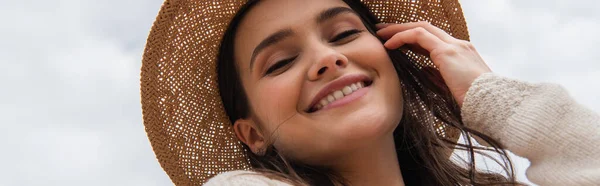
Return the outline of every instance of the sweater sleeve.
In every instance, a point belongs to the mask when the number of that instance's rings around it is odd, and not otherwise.
[[[204,185],[207,186],[266,186],[264,185],[273,186],[291,186],[290,184],[280,181],[271,179],[258,173],[250,171],[236,170],[238,171],[233,171],[222,173],[208,180]]]
[[[477,78],[468,91],[463,103],[462,112],[463,121],[467,126],[479,131],[499,141],[510,151],[529,160],[531,164],[526,173],[529,180],[540,185],[600,185],[600,115],[576,103],[561,86],[550,84],[533,84],[502,77],[491,73],[486,73]]]

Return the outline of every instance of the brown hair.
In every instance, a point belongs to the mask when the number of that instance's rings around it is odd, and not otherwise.
[[[413,62],[400,50],[388,50],[388,54],[391,59],[403,87],[404,107],[401,120],[394,132],[396,151],[405,185],[469,185],[499,184],[516,185],[512,164],[506,153],[499,142],[481,133],[466,127],[462,122],[460,109],[444,82],[437,69],[421,65]],[[247,118],[250,110],[240,79],[234,59],[234,40],[238,26],[244,16],[260,0],[249,0],[236,14],[229,25],[221,43],[218,58],[218,72],[219,88],[226,113],[232,123],[241,118]],[[348,185],[347,181],[330,169],[323,167],[307,165],[290,159],[283,156],[271,145],[263,156],[256,155],[249,150],[248,146],[243,145],[253,169],[263,175],[297,185]],[[506,177],[500,174],[476,171],[474,154],[481,154],[485,151],[500,154],[501,160],[494,160],[502,165]],[[344,0],[360,17],[370,32],[374,34],[377,19],[364,4],[356,0]],[[466,144],[460,144],[444,137],[434,126],[440,124],[446,128],[458,129],[466,139]],[[451,160],[447,155],[454,150],[467,151],[466,167],[461,166]],[[489,144],[491,148],[477,147],[473,145],[471,136],[476,136]]]

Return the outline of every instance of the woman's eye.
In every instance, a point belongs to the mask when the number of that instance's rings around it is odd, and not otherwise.
[[[361,30],[351,29],[353,30],[348,30],[341,33],[337,35],[328,42],[333,43],[334,43],[346,38],[350,36],[352,36],[361,32],[362,32]]]
[[[285,67],[296,59],[299,56],[295,56],[295,57],[290,58],[279,61],[274,64],[268,68],[264,76],[269,75],[278,70],[284,67]]]

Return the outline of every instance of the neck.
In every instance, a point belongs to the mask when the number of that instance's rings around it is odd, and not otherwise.
[[[341,158],[339,162],[333,169],[340,174],[344,178],[352,185],[379,185],[404,186],[404,184],[397,156],[395,149],[393,135],[389,135],[389,136],[378,142],[379,145],[373,145]]]

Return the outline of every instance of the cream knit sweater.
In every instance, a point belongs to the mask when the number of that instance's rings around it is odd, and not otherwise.
[[[475,80],[468,92],[463,104],[462,111],[463,122],[467,125],[492,137],[504,144],[508,150],[529,160],[531,164],[526,173],[528,179],[532,182],[543,186],[548,185],[600,185],[600,116],[575,102],[561,86],[550,84],[533,84],[501,77],[491,73],[481,75]],[[233,171],[217,175],[205,184],[209,186],[266,185],[290,185],[247,171]]]

